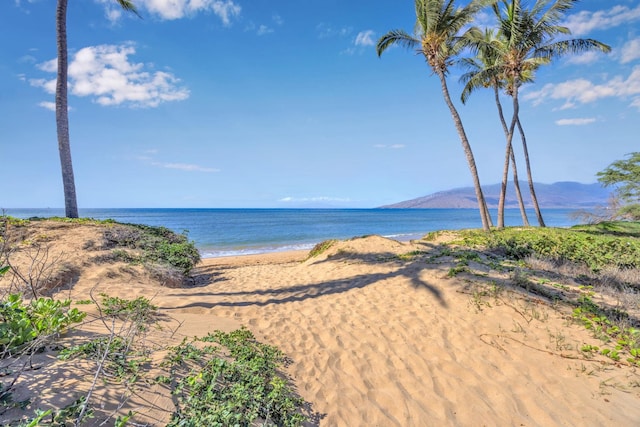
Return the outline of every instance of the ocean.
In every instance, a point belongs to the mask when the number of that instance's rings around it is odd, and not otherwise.
[[[319,242],[330,239],[347,239],[353,237],[376,234],[403,241],[419,238],[431,231],[449,229],[481,228],[481,223],[477,209],[150,209],[137,208],[133,209],[80,209],[80,216],[98,219],[113,219],[119,222],[163,226],[179,233],[185,233],[195,243],[203,258],[254,254],[283,251],[309,249]],[[547,209],[542,212],[547,226],[566,227],[578,223],[569,215],[574,211],[569,209]],[[63,209],[5,209],[5,214],[20,218],[64,216]],[[506,225],[521,225],[519,209],[506,209],[505,219]],[[535,214],[528,212],[530,223],[535,224]],[[495,222],[496,214],[495,209],[491,214]]]

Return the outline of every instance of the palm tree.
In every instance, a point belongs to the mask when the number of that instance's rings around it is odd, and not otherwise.
[[[56,12],[57,58],[57,76],[55,100],[56,108],[56,122],[59,151],[62,173],[65,203],[65,215],[69,218],[78,218],[78,212],[74,176],[71,156],[69,130],[67,88],[67,76],[68,62],[66,21],[68,0],[58,0]],[[128,0],[115,0],[124,10],[137,14],[134,4]]]
[[[490,1],[484,0],[473,0],[466,7],[455,8],[453,0],[415,0],[415,9],[417,18],[415,35],[411,35],[402,30],[393,30],[382,36],[377,43],[376,50],[379,57],[389,47],[396,44],[409,49],[415,49],[424,56],[432,71],[439,77],[444,98],[451,114],[462,145],[473,180],[483,228],[486,232],[490,230],[491,222],[481,186],[473,153],[459,115],[450,97],[446,78],[449,68],[454,62],[454,58],[464,47],[464,41],[458,34],[473,18],[477,12]]]
[[[499,49],[492,46],[503,42],[493,29],[487,29],[483,32],[477,31],[468,31],[469,42],[478,51],[475,58],[463,58],[462,64],[471,70],[465,74],[459,79],[466,84],[461,95],[461,100],[465,105],[472,92],[478,89],[492,87],[499,117],[507,141],[507,145],[498,208],[498,228],[504,228],[504,211],[509,165],[510,159],[513,167],[513,181],[522,219],[524,226],[529,226],[528,220],[518,178],[516,161],[507,124],[504,116],[499,94],[500,89],[505,85],[500,76],[491,72],[495,67],[498,61],[496,53]]]
[[[497,2],[492,7],[498,21],[498,29],[505,42],[503,45],[493,45],[499,48],[496,53],[499,59],[495,68],[489,72],[503,77],[507,94],[511,96],[513,101],[513,118],[508,132],[511,139],[517,124],[522,139],[530,191],[535,212],[540,226],[545,226],[537,200],[534,187],[525,135],[519,117],[519,89],[522,84],[532,80],[532,75],[539,66],[549,63],[553,59],[569,53],[580,53],[592,50],[610,52],[610,47],[596,40],[590,39],[569,39],[557,40],[558,36],[570,35],[570,30],[560,24],[566,12],[571,9],[578,0],[537,0],[529,10],[522,9],[521,0],[501,0],[502,10]]]

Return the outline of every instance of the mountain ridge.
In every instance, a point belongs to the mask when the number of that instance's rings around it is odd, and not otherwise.
[[[607,205],[612,191],[604,188],[598,183],[586,184],[570,181],[561,181],[550,184],[534,183],[536,195],[541,208],[564,208],[589,209],[599,205]],[[424,196],[392,204],[382,206],[379,208],[477,208],[477,202],[474,187],[461,187],[434,193]],[[482,185],[484,195],[489,208],[496,208],[498,204],[501,184]],[[509,182],[507,189],[507,195],[505,203],[505,208],[518,208],[513,182]],[[519,181],[526,208],[533,207],[527,182]]]

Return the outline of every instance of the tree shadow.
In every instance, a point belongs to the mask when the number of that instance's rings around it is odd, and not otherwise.
[[[293,286],[275,289],[267,288],[248,291],[214,292],[190,294],[192,296],[223,297],[241,297],[240,301],[197,302],[184,305],[164,308],[171,309],[180,309],[198,307],[206,308],[223,307],[264,306],[275,304],[298,302],[347,292],[356,289],[364,288],[384,280],[400,277],[408,278],[413,287],[429,291],[443,307],[447,306],[440,290],[435,286],[420,278],[420,272],[425,269],[425,264],[401,260],[398,255],[390,252],[372,255],[346,251],[341,251],[340,253],[326,259],[318,261],[312,264],[342,260],[354,263],[379,264],[393,262],[399,267],[395,270],[388,273],[361,274],[347,278]],[[267,300],[255,300],[255,296],[267,297]],[[223,278],[219,280],[227,280]]]

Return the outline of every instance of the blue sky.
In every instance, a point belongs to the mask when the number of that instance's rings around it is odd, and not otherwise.
[[[374,46],[378,38],[391,29],[413,30],[415,18],[412,0],[134,0],[143,19],[120,13],[114,0],[70,0],[68,15],[70,133],[79,207],[83,208],[112,207],[377,207],[472,183],[462,149],[442,96],[438,79],[431,74],[422,57],[395,47],[377,58]],[[612,162],[640,149],[640,0],[582,0],[566,19],[575,37],[595,38],[612,46],[612,53],[566,57],[538,71],[536,82],[521,89],[521,119],[527,133],[535,181],[550,183],[560,181],[596,182],[595,174]],[[52,88],[55,84],[55,0],[3,0],[0,4],[0,145],[2,152],[0,208],[64,206],[55,128]],[[483,185],[500,181],[504,143],[491,92],[477,92],[464,107],[459,103],[461,70],[454,68],[449,77],[451,93],[458,106],[473,149]]]

